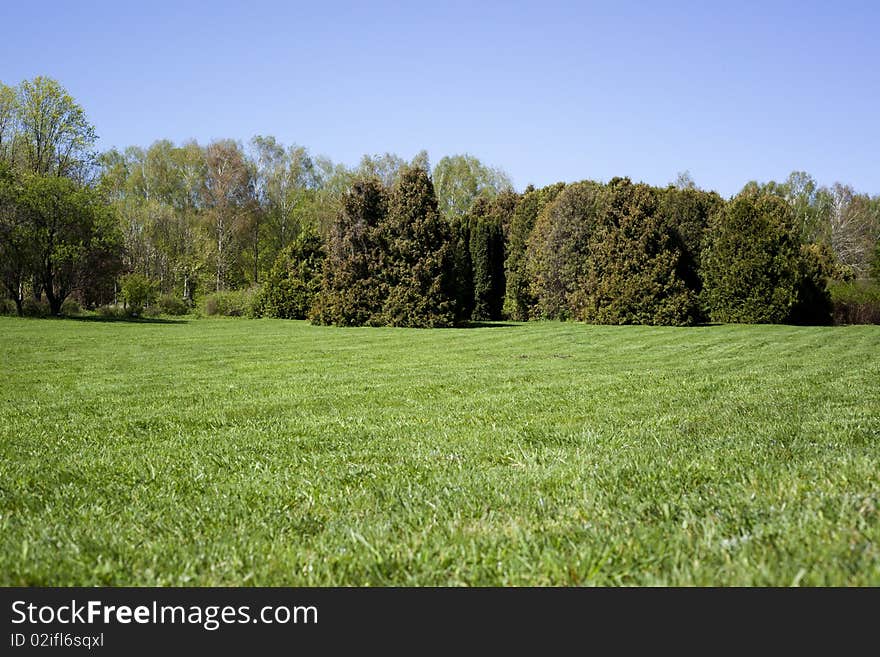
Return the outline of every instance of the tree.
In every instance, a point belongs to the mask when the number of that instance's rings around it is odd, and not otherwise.
[[[670,186],[663,190],[659,203],[658,212],[677,243],[676,247],[680,252],[678,275],[683,279],[688,288],[698,292],[702,287],[702,280],[700,276],[700,262],[710,218],[720,210],[724,203],[723,199],[715,192],[706,192],[693,187]]]
[[[128,312],[132,315],[139,315],[143,312],[144,308],[153,304],[158,300],[158,290],[156,282],[143,275],[137,274],[129,274],[122,277],[120,283],[121,295],[128,308]]]
[[[23,314],[24,287],[32,269],[34,258],[34,245],[33,232],[27,224],[19,207],[21,192],[21,184],[11,167],[0,160],[0,274],[5,291],[14,302],[19,316]]]
[[[385,187],[390,189],[396,183],[399,178],[401,170],[407,165],[406,161],[398,155],[386,152],[382,155],[364,155],[359,164],[356,171],[357,175],[364,177],[375,177],[379,178]]]
[[[720,322],[777,323],[788,321],[798,298],[798,289],[801,281],[800,242],[793,210],[789,204],[779,196],[757,192],[745,192],[733,199],[713,220],[710,227],[709,242],[703,256],[704,295],[711,320]]]
[[[691,175],[688,169],[677,174],[673,187],[679,190],[696,190],[698,188]]]
[[[829,222],[832,201],[827,189],[820,188],[812,177],[804,171],[793,171],[781,188],[784,197],[792,207],[795,218],[795,223],[799,231],[801,240],[806,243],[819,242],[830,243]]]
[[[205,152],[206,173],[204,181],[204,194],[206,210],[206,230],[212,242],[210,258],[214,264],[216,291],[222,290],[231,283],[230,273],[236,259],[238,248],[253,216],[252,195],[252,171],[248,166],[241,148],[235,141],[226,140],[215,142],[208,146]]]
[[[505,263],[505,295],[502,312],[508,317],[517,321],[526,321],[530,317],[536,301],[530,290],[530,280],[526,269],[528,240],[538,216],[547,205],[552,203],[565,186],[563,182],[537,190],[530,185],[518,200],[512,214],[508,236]]]
[[[449,223],[440,217],[433,185],[428,172],[422,168],[409,166],[403,169],[390,197],[387,217],[381,225],[381,231],[388,250],[388,260],[385,272],[388,283],[388,295],[383,308],[383,319],[388,325],[412,327],[438,327],[451,326],[460,318],[455,303],[453,237]]]
[[[0,161],[4,161],[13,166],[15,162],[15,155],[16,139],[18,131],[19,111],[16,95],[16,90],[12,87],[0,83]]]
[[[879,239],[875,245],[874,251],[871,271],[871,275],[876,281],[880,282],[880,241]]]
[[[474,200],[481,195],[492,197],[504,190],[512,190],[513,186],[507,174],[498,169],[485,166],[475,157],[468,155],[456,155],[442,158],[433,169],[433,177],[439,209],[442,215],[447,218],[464,216],[469,210]]]
[[[596,323],[613,324],[689,325],[698,319],[697,295],[681,276],[683,251],[673,225],[659,210],[662,191],[643,184],[633,184],[627,179],[614,179],[607,187],[606,203],[591,237],[587,275],[581,282],[581,288],[573,295],[574,303],[572,310],[577,318]]]
[[[250,141],[255,172],[255,191],[261,214],[265,243],[263,251],[270,264],[274,262],[280,253],[305,229],[316,229],[317,225],[306,225],[313,223],[307,216],[309,207],[314,201],[318,184],[318,177],[314,161],[304,147],[294,145],[286,148],[270,136],[257,136]]]
[[[34,253],[32,268],[34,277],[46,295],[52,314],[59,315],[65,299],[75,291],[95,291],[113,281],[121,266],[122,241],[115,213],[104,203],[92,188],[78,186],[69,179],[52,176],[30,175],[25,179],[18,204],[32,241]]]
[[[874,246],[880,234],[880,210],[867,195],[856,194],[851,187],[836,183],[831,187],[830,246],[840,262],[850,268],[857,278],[866,277],[869,273]]]
[[[96,162],[96,155],[93,149],[96,139],[95,129],[88,121],[82,108],[58,82],[50,78],[40,76],[28,81],[22,81],[17,90],[16,106],[18,114],[17,130],[23,158],[22,165],[29,171],[36,174],[71,177],[79,181],[87,181]]]
[[[387,190],[377,177],[356,178],[342,200],[342,206],[336,220],[330,230],[320,289],[310,313],[312,321],[319,324],[332,324],[344,326],[379,325],[383,323],[382,313],[388,290],[385,274],[387,263],[387,248],[381,226],[386,216],[388,205]]]
[[[286,319],[304,319],[308,317],[321,284],[321,272],[325,254],[323,243],[317,235],[308,231],[302,231],[279,255],[268,278],[265,282],[255,305],[257,316],[272,317]]]
[[[474,301],[471,317],[475,321],[500,319],[504,295],[504,236],[502,218],[494,202],[489,201],[483,197],[479,197],[472,206],[469,218],[469,251],[472,270],[473,297]]]
[[[191,302],[196,278],[202,266],[199,250],[201,211],[204,205],[202,197],[206,169],[203,150],[193,142],[179,147],[166,140],[159,140],[146,149],[131,147],[121,151],[111,150],[101,156],[100,190],[113,204],[118,214],[125,242],[125,267],[127,271],[141,274],[157,281],[162,292],[180,295]]]
[[[589,270],[592,262],[591,247],[595,240],[593,233],[599,228],[601,216],[607,202],[607,188],[593,181],[583,181],[566,187],[540,213],[527,243],[526,264],[526,276],[530,283],[529,293],[535,300],[533,315],[539,318],[570,319],[578,315],[583,302],[582,283],[592,275]]]

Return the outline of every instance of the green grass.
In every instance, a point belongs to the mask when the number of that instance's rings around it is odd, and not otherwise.
[[[0,318],[0,585],[520,585],[880,585],[880,327],[806,328],[782,326],[719,326],[683,329],[540,323],[459,330],[334,329],[287,321],[205,320],[166,324]]]

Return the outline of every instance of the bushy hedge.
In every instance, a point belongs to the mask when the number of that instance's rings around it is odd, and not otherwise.
[[[547,318],[573,319],[606,324],[691,324],[698,320],[697,296],[682,276],[684,252],[673,226],[659,210],[659,190],[643,184],[634,185],[629,179],[614,179],[607,185],[588,181],[567,186],[538,218],[528,245],[526,271],[531,280],[531,292],[536,300],[534,313]]]
[[[820,250],[807,248],[802,244],[791,205],[777,195],[746,192],[733,199],[713,220],[710,228],[709,241],[702,257],[703,297],[710,319],[719,322],[761,323],[799,322],[804,323],[826,323],[829,318],[829,302],[825,289],[827,278],[831,271]]]
[[[214,292],[206,295],[200,300],[200,313],[207,316],[246,317],[254,317],[255,301],[259,294],[259,286],[245,289]]]
[[[190,310],[189,306],[180,298],[171,294],[160,295],[155,305],[155,309],[161,314],[173,316],[177,316],[186,315]]]
[[[122,277],[121,282],[121,296],[127,307],[129,314],[136,316],[142,314],[145,308],[155,303],[159,296],[158,285],[156,282],[140,274],[133,273]]]
[[[833,318],[835,324],[880,324],[880,282],[868,280],[858,280],[860,281],[838,282],[832,283],[829,287],[830,294],[833,306]]]
[[[451,224],[440,216],[432,182],[427,172],[419,167],[405,167],[389,193],[378,178],[363,178],[354,182],[344,200],[342,210],[330,233],[321,287],[309,317],[316,323],[342,325],[381,325],[411,327],[451,327],[460,317],[460,309],[456,303],[454,237]]]
[[[280,253],[269,276],[255,300],[254,309],[255,316],[289,319],[304,319],[308,317],[321,283],[321,272],[325,255],[322,241],[318,236],[309,232],[302,232],[297,239]]]

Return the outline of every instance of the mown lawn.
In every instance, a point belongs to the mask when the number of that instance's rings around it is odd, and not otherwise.
[[[694,328],[605,327],[552,323],[502,325],[460,330],[342,329],[271,320],[193,320],[175,324],[0,318],[0,585],[693,585],[880,585],[880,327],[717,326]]]

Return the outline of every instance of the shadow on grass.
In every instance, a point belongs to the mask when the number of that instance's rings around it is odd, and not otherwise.
[[[522,325],[521,323],[491,322],[475,321],[470,321],[457,326],[456,328],[472,329],[495,328],[505,328],[518,327]]]
[[[60,319],[66,319],[83,322],[114,323],[154,324],[187,324],[190,320],[180,319],[152,318],[132,317],[121,317],[92,315],[94,316],[65,316]]]

